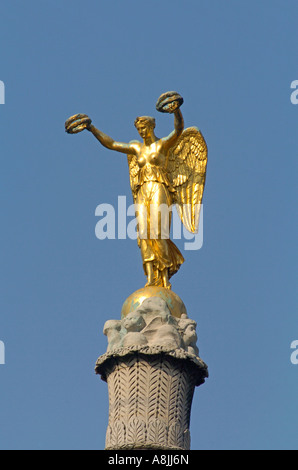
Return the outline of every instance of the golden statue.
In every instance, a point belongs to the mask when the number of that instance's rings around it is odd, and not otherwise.
[[[155,136],[155,119],[148,116],[138,117],[135,121],[135,126],[144,142],[132,141],[128,143],[117,142],[93,126],[90,118],[84,114],[78,114],[68,119],[65,125],[67,133],[76,134],[86,129],[94,135],[104,147],[127,155],[128,161],[131,185],[138,223],[138,241],[142,256],[145,274],[148,280],[147,286],[160,286],[171,290],[170,278],[177,272],[184,261],[182,254],[169,237],[171,222],[171,207],[175,204],[183,224],[191,233],[196,233],[198,229],[200,208],[202,200],[206,176],[207,158],[208,153],[206,143],[200,131],[195,127],[184,129],[184,121],[180,108],[183,103],[183,99],[177,92],[169,92],[162,95],[157,102],[156,109],[161,112],[174,114],[174,131],[168,136],[160,139]],[[163,207],[168,208],[168,216],[164,216]]]

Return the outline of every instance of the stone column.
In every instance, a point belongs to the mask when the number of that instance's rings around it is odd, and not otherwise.
[[[203,384],[208,375],[208,367],[198,356],[198,350],[195,343],[196,337],[195,327],[196,323],[189,319],[184,312],[180,318],[172,315],[167,301],[158,296],[148,298],[120,321],[108,321],[104,331],[110,341],[107,353],[99,358],[96,365],[96,372],[108,383],[109,395],[109,421],[106,439],[106,450],[120,450],[139,449],[190,450],[190,416],[195,387]]]

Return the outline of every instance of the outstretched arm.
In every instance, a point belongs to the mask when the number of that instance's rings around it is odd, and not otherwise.
[[[132,143],[127,144],[118,142],[116,142],[111,138],[102,132],[97,129],[92,123],[91,119],[85,114],[76,114],[68,119],[65,124],[65,128],[67,133],[72,134],[76,134],[85,130],[86,129],[90,131],[99,141],[102,145],[109,149],[117,151],[122,153],[135,155],[137,153],[137,149],[136,144]]]
[[[175,129],[174,130],[169,136],[162,139],[164,152],[165,151],[166,153],[171,147],[175,145],[182,133],[184,129],[184,120],[181,112],[179,108],[175,110],[174,115],[175,116],[174,121],[174,125]]]
[[[90,125],[87,129],[90,131],[103,146],[111,150],[112,150],[126,154],[135,154],[136,152],[135,146],[132,144],[128,144],[114,141],[113,139],[105,134],[94,126]]]

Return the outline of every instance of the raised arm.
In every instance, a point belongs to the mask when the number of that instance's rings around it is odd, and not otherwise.
[[[181,112],[179,108],[174,111],[174,125],[175,129],[174,130],[169,136],[162,139],[161,139],[163,143],[163,150],[166,152],[173,146],[175,145],[182,133],[184,129],[184,120]]]

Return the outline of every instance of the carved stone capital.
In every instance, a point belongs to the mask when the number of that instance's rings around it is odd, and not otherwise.
[[[196,364],[189,359],[180,359],[164,352],[154,354],[131,350],[104,358],[102,363],[97,365],[97,370],[108,383],[110,404],[109,423],[106,439],[106,450],[137,449],[190,450],[190,415],[195,386],[203,383],[207,374],[207,368]]]

